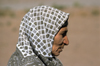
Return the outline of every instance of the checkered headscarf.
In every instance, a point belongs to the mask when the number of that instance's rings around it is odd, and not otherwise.
[[[54,40],[54,36],[55,36],[59,29],[64,23],[68,18],[69,13],[66,13],[52,7],[48,6],[38,6],[36,7],[35,7],[31,9],[30,10],[23,18],[20,25],[19,34],[18,42],[17,47],[24,57],[31,56],[31,55],[35,55],[35,54],[32,49],[33,49],[39,53],[37,54],[40,54],[44,56],[45,57],[52,57],[51,50],[52,52],[52,45]]]

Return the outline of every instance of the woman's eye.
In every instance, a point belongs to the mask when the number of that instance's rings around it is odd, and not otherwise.
[[[63,33],[62,36],[65,37],[66,35],[66,33]]]

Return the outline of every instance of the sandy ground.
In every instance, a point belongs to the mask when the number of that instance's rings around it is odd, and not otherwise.
[[[89,7],[85,7],[83,8],[69,8],[62,10],[69,13],[70,13],[69,21],[68,32],[68,37],[70,42],[69,45],[65,47],[63,51],[58,58],[60,59],[64,66],[100,66],[100,8],[94,8]],[[25,10],[20,10],[18,11],[13,11],[15,15],[13,16],[5,15],[7,16],[0,16],[0,66],[6,66],[9,59],[13,52],[14,52],[16,48],[16,44],[18,40],[19,26],[23,16],[25,15]],[[99,15],[92,14],[93,9],[94,10],[97,9],[99,11]]]

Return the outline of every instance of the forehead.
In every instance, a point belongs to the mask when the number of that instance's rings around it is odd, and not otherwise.
[[[68,31],[67,27],[64,27],[60,29],[59,32],[61,32]]]
[[[68,30],[67,27],[64,27],[59,30]]]

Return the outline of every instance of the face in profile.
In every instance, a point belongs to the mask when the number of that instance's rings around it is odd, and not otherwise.
[[[63,52],[62,51],[64,47],[64,46],[69,44],[69,41],[66,34],[67,34],[68,30],[67,27],[62,27],[64,28],[61,28],[54,38],[54,40],[52,50],[52,54],[53,56],[57,56],[61,53],[59,52]]]

